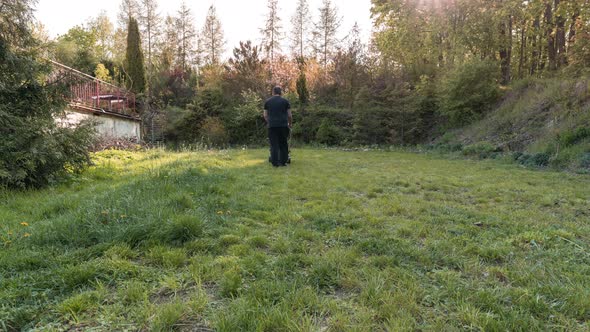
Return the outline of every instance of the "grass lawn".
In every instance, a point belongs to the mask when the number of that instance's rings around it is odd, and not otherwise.
[[[155,330],[208,331],[452,331],[456,330],[519,331],[549,330],[590,331],[590,176],[534,171],[497,163],[439,159],[433,156],[394,152],[350,152],[307,149],[295,151],[293,166],[274,170],[266,161],[267,149],[239,151],[176,153],[155,150],[147,152],[104,152],[95,156],[96,165],[66,186],[27,192],[0,191],[0,330],[85,331]]]

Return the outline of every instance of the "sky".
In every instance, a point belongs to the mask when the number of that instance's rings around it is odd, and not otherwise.
[[[195,18],[195,25],[199,31],[204,22],[207,11],[211,4],[215,5],[222,24],[227,42],[226,49],[226,56],[228,56],[233,48],[238,45],[240,41],[251,40],[260,43],[261,37],[259,30],[264,24],[267,7],[267,0],[186,0],[187,4],[191,9]],[[51,37],[56,37],[67,32],[71,28],[77,25],[84,25],[90,18],[95,17],[104,9],[113,22],[117,22],[117,14],[121,0],[39,0],[35,17],[45,26]],[[342,23],[339,34],[341,38],[346,36],[356,21],[360,25],[364,42],[368,42],[370,37],[372,24],[370,16],[370,0],[333,0],[342,19]],[[279,0],[279,5],[284,31],[290,31],[290,21],[296,7],[296,0]],[[164,16],[168,14],[174,15],[179,7],[182,0],[159,0],[159,12]],[[322,5],[322,0],[308,0],[311,12],[315,21],[318,14],[318,8]],[[287,39],[283,43],[288,44]],[[286,44],[283,48],[287,50]]]

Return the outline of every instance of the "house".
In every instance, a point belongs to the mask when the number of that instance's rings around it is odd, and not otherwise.
[[[64,113],[57,121],[63,125],[74,126],[85,120],[95,121],[98,134],[102,139],[129,139],[138,142],[142,140],[142,121],[136,108],[136,100],[134,94],[125,89],[101,80],[59,63],[51,61],[54,68],[53,80],[65,80],[69,86],[68,105]]]

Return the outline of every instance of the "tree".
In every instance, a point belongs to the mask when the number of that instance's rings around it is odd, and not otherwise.
[[[161,18],[158,12],[158,5],[157,0],[141,0],[141,5],[142,5],[139,17],[139,22],[141,25],[145,41],[144,45],[147,51],[147,86],[149,90],[151,88],[154,72],[153,52],[155,47],[154,47],[160,34],[161,22]]]
[[[207,63],[210,64],[218,64],[221,56],[224,51],[225,42],[224,37],[224,33],[219,19],[217,16],[215,6],[210,6],[201,35],[202,39],[201,44],[203,53]]]
[[[331,0],[323,0],[323,5],[319,10],[320,16],[315,25],[315,30],[313,33],[315,41],[315,52],[320,55],[320,60],[325,70],[326,69],[331,55],[332,55],[335,50],[338,43],[337,34],[339,28],[341,24],[341,19],[338,15],[337,8],[333,5]]]
[[[129,21],[127,42],[126,61],[126,70],[129,78],[128,85],[134,92],[144,92],[146,88],[144,58],[141,46],[141,40],[137,20],[131,17]]]
[[[41,186],[57,180],[71,170],[80,170],[90,162],[88,150],[92,136],[92,128],[87,123],[76,128],[58,127],[55,120],[64,110],[66,103],[63,97],[67,89],[63,85],[46,81],[52,69],[46,64],[34,60],[38,57],[36,40],[32,36],[30,26],[35,1],[21,0],[0,4],[0,70],[0,134],[0,187],[20,188]]]
[[[280,16],[278,14],[278,0],[268,0],[268,6],[267,4],[268,11],[267,18],[265,26],[261,31],[263,35],[263,39],[262,43],[265,51],[266,51],[267,57],[270,61],[271,67],[271,73],[272,71],[272,66],[274,62],[275,58],[275,53],[281,52],[281,40],[283,36]]]
[[[95,77],[100,80],[108,82],[111,80],[110,73],[110,71],[106,68],[104,64],[100,63],[99,63],[96,68],[94,72]]]
[[[122,0],[119,9],[118,18],[118,22],[119,26],[126,29],[129,23],[129,19],[132,18],[138,19],[139,15],[140,8],[139,4],[137,0]]]
[[[355,98],[363,82],[363,77],[366,72],[363,64],[364,58],[364,46],[361,40],[360,29],[356,22],[346,40],[346,47],[339,50],[333,58],[334,64],[332,74],[333,79],[336,86],[340,102],[345,106],[352,110]]]
[[[0,37],[3,42],[14,47],[23,47],[28,46],[34,43],[29,27],[26,23],[33,21],[33,12],[31,8],[37,2],[33,0],[19,0],[21,1],[2,2],[0,5]]]
[[[113,58],[114,38],[114,26],[108,17],[106,11],[102,11],[97,17],[90,22],[89,27],[92,31],[96,39],[96,54],[100,60],[105,60]]]
[[[59,37],[54,47],[55,47],[54,54],[57,61],[71,67],[88,74],[92,75],[96,66],[99,61],[96,53],[99,48],[97,45],[97,37],[96,30],[92,29],[88,29],[81,26],[75,26],[69,30],[66,34]]]
[[[299,63],[299,69],[300,73],[296,83],[296,89],[298,96],[299,102],[302,108],[303,108],[308,104],[309,100],[309,91],[307,87],[307,80],[305,72],[305,62],[303,58],[300,58]]]
[[[192,13],[189,7],[187,6],[185,1],[183,1],[177,17],[176,22],[178,34],[178,57],[181,69],[184,72],[188,71],[191,60],[191,56],[195,49],[195,44],[196,34],[193,22],[194,20]]]
[[[291,21],[293,26],[292,35],[292,48],[293,54],[297,54],[298,58],[304,58],[306,55],[306,43],[309,38],[308,34],[310,29],[309,22],[311,22],[310,13],[308,4],[307,0],[298,0],[297,8],[295,13]]]
[[[229,59],[227,67],[228,75],[227,81],[232,93],[237,97],[244,91],[251,91],[257,93],[261,99],[267,92],[265,88],[265,68],[266,62],[260,56],[261,51],[259,47],[252,45],[251,41],[246,42],[240,42],[239,47],[234,48],[233,57]]]
[[[172,16],[168,15],[164,20],[163,37],[161,40],[159,47],[161,52],[160,57],[160,69],[164,71],[170,71],[178,65],[177,56],[177,52],[179,44],[179,35],[177,27],[176,20]]]

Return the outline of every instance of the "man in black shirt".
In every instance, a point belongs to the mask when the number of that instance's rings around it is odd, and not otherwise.
[[[287,165],[289,152],[288,141],[289,132],[292,125],[292,118],[291,107],[289,101],[281,97],[282,93],[282,89],[276,86],[273,90],[273,97],[267,100],[264,106],[264,117],[268,125],[268,132],[271,148],[271,161],[274,167],[285,166]]]

